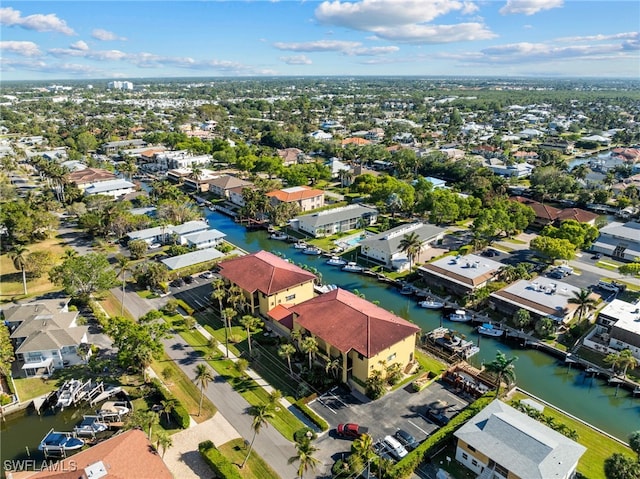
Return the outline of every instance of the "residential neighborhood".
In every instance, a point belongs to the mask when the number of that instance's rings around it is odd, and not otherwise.
[[[432,84],[416,79],[327,80],[321,83],[303,79],[257,81],[239,97],[232,81],[131,82],[131,88],[76,82],[64,90],[23,83],[2,86],[1,182],[0,395],[3,424],[2,460],[7,477],[56,477],[52,472],[19,470],[26,451],[64,467],[76,464],[89,477],[163,477],[330,478],[619,478],[609,472],[621,467],[637,470],[640,340],[640,196],[633,179],[640,173],[640,99],[636,83],[615,87],[605,80],[586,84],[548,81],[447,81]],[[123,451],[135,451],[139,460],[131,463]]]

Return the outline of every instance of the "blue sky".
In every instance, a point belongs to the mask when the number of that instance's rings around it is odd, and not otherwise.
[[[3,1],[0,8],[0,72],[2,80],[109,79],[133,80],[146,77],[181,77],[306,75],[430,75],[640,78],[640,3],[636,0],[611,1],[569,0],[445,0],[213,1],[168,1]]]

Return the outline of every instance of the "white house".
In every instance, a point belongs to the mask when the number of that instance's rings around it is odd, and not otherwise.
[[[164,226],[159,226],[136,231],[129,232],[127,235],[128,241],[139,240],[143,240],[150,244],[153,243],[159,243],[163,244],[167,241],[172,231],[173,225],[162,225]]]
[[[102,195],[111,196],[115,199],[121,196],[129,194],[135,191],[136,186],[132,183],[123,179],[116,179],[112,180],[104,181],[98,183],[94,183],[85,188],[84,193],[86,195]]]
[[[164,259],[161,262],[166,265],[169,270],[175,270],[180,269],[197,264],[225,257],[223,253],[214,248],[207,248],[192,252]]]
[[[226,235],[223,233],[215,229],[210,229],[189,234],[181,236],[183,241],[184,239],[186,245],[200,249],[215,247],[221,243]]]
[[[306,215],[298,216],[292,223],[292,227],[296,228],[314,237],[329,236],[339,232],[344,232],[374,224],[377,220],[378,210],[368,206],[355,204],[328,210],[326,210]]]
[[[473,254],[462,256],[447,256],[426,264],[418,268],[418,272],[427,285],[443,288],[447,291],[460,295],[464,295],[483,287],[497,275],[503,264],[485,257]]]
[[[600,235],[598,239],[592,246],[593,251],[602,253],[613,257],[631,261],[640,256],[640,222],[629,222],[625,223],[617,222],[612,222],[600,229]]]
[[[606,354],[613,353],[626,349],[630,349],[634,357],[640,361],[640,303],[631,303],[617,299],[614,299],[599,312],[596,328],[584,339],[583,344],[588,347],[597,350]]]
[[[203,220],[195,220],[193,221],[189,221],[180,225],[171,228],[172,233],[178,236],[180,244],[187,244],[186,236],[192,234],[202,232],[209,230],[209,226],[207,222]]]
[[[420,252],[413,261],[421,260],[421,253],[437,240],[442,239],[446,229],[431,225],[420,222],[400,226],[372,236],[370,236],[360,242],[361,250],[361,254],[382,264],[390,268],[397,270],[403,270],[409,266],[409,262],[407,253],[402,251],[400,246],[403,239],[406,235],[413,233],[417,234],[421,243]]]

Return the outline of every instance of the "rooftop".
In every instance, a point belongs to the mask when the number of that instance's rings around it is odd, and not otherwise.
[[[493,277],[498,270],[503,267],[502,263],[474,254],[470,254],[463,256],[447,256],[422,266],[419,269],[469,287],[482,283]]]
[[[296,217],[301,220],[309,223],[313,226],[324,225],[359,217],[366,215],[378,214],[378,210],[372,207],[356,204],[322,211],[306,215]]]
[[[532,479],[545,479],[568,476],[586,450],[583,446],[498,400],[495,400],[454,433],[456,437],[473,447],[479,452],[501,465],[517,477]]]
[[[600,316],[604,316],[608,319],[616,320],[615,325],[616,328],[640,335],[640,304],[633,304],[615,298],[613,301],[603,308],[600,312]]]
[[[90,184],[84,191],[88,194],[96,194],[124,189],[135,188],[135,184],[123,179],[113,179]]]
[[[314,189],[307,186],[295,186],[279,190],[277,190],[267,193],[267,197],[273,197],[282,202],[288,202],[299,201],[324,195],[324,190]]]
[[[189,221],[177,226],[172,227],[171,230],[175,233],[182,236],[192,233],[209,229],[209,226],[207,222],[203,220],[196,220],[192,221]]]
[[[226,235],[218,230],[214,229],[208,229],[210,230],[201,231],[189,234],[183,236],[183,240],[184,239],[194,244],[197,244],[226,237]]]
[[[400,251],[400,244],[404,236],[410,233],[415,232],[419,237],[421,242],[424,243],[433,240],[446,231],[446,229],[432,225],[419,222],[408,225],[402,225],[372,236],[370,236],[360,242],[360,246],[374,248],[377,250],[383,250],[390,254]]]
[[[205,248],[192,252],[164,259],[161,262],[167,266],[171,270],[176,270],[189,266],[221,258],[225,256],[223,253],[214,248]]]

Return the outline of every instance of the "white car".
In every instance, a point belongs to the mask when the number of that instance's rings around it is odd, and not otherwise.
[[[159,243],[152,243],[150,244],[149,245],[149,249],[156,249],[161,247],[162,245]]]
[[[201,274],[200,275],[201,278],[207,279],[211,279],[214,277],[214,273],[213,273],[210,271],[206,271]]]
[[[385,444],[388,448],[394,457],[399,460],[406,456],[409,453],[406,449],[397,439],[390,435],[387,435],[383,440]]]

